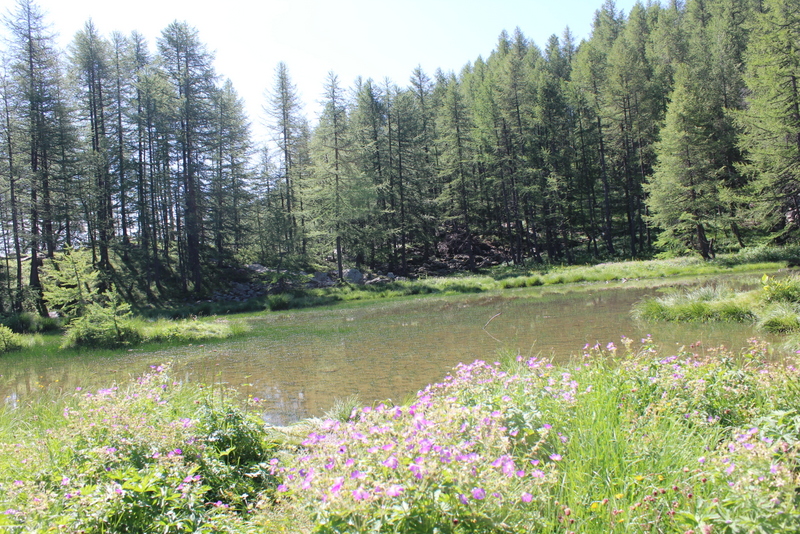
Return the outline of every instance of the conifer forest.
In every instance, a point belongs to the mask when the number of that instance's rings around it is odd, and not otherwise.
[[[704,258],[748,246],[797,242],[800,222],[800,0],[652,0],[623,13],[609,0],[598,6],[589,38],[577,42],[568,29],[536,44],[519,30],[501,33],[488,57],[467,58],[460,72],[410,72],[408,80],[339,79],[333,71],[321,84],[324,108],[313,120],[306,116],[287,63],[260,67],[274,70],[272,87],[265,87],[264,117],[248,117],[235,87],[215,70],[213,56],[189,22],[171,22],[152,46],[141,34],[104,33],[89,20],[64,51],[58,48],[45,14],[33,0],[19,0],[3,14],[0,75],[0,312],[14,312],[37,300],[42,262],[67,246],[88,249],[98,271],[113,271],[119,261],[131,262],[153,293],[168,288],[189,296],[205,294],[216,282],[218,269],[257,263],[276,270],[360,267],[409,275],[444,253],[459,259],[465,271],[487,267],[489,247],[510,264],[584,263],[667,254],[698,254]],[[273,140],[267,147],[254,143],[249,124],[255,119],[268,123]]]

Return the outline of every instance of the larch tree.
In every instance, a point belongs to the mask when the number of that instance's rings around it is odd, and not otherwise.
[[[244,104],[229,79],[215,94],[213,101],[213,149],[211,153],[209,218],[217,264],[220,267],[224,261],[230,261],[243,246],[245,235],[245,218],[243,214],[246,202],[246,183],[249,179],[250,171],[249,160],[251,153],[249,125],[244,110]]]
[[[713,119],[718,110],[710,100],[702,78],[681,64],[675,72],[675,87],[667,113],[665,126],[661,133],[661,139],[657,145],[658,161],[647,187],[652,222],[663,230],[656,244],[683,252],[687,247],[697,252],[705,259],[710,259],[714,254],[713,241],[707,236],[709,225],[715,225],[718,214],[719,196],[719,180],[715,158],[719,147],[713,137]]]
[[[756,210],[756,219],[762,222],[763,229],[772,234],[772,239],[783,241],[790,238],[800,225],[800,3],[794,0],[765,0],[763,12],[755,15],[746,56],[747,64],[745,79],[748,91],[747,106],[739,115],[739,121],[744,130],[740,145],[746,151],[751,162],[749,170],[754,177],[753,203]]]
[[[132,223],[134,188],[133,172],[134,162],[132,151],[137,142],[132,138],[135,128],[131,123],[130,118],[134,113],[130,106],[133,100],[134,84],[134,59],[130,40],[119,32],[113,32],[109,40],[109,55],[108,66],[110,82],[109,115],[107,122],[107,135],[109,139],[109,153],[112,171],[116,176],[113,193],[118,200],[119,228],[124,248],[123,252],[126,256],[130,243],[130,230]]]
[[[111,268],[109,250],[114,232],[114,222],[112,191],[112,181],[110,145],[107,130],[107,117],[111,98],[113,93],[108,61],[108,43],[98,32],[91,19],[75,36],[72,47],[71,60],[80,106],[80,116],[85,126],[90,151],[85,153],[85,166],[91,179],[91,184],[85,190],[84,202],[89,208],[87,215],[92,228],[96,229],[96,239],[92,239],[92,250],[99,249],[99,258],[98,265],[103,271]]]
[[[302,108],[299,94],[297,88],[292,82],[287,65],[282,61],[275,68],[274,86],[268,96],[268,102],[265,108],[269,121],[269,127],[273,133],[273,140],[278,145],[283,185],[281,189],[282,202],[287,218],[286,234],[287,250],[291,252],[300,251],[305,254],[305,235],[296,235],[302,232],[303,220],[299,220],[302,216],[302,199],[298,198],[298,193],[301,188],[299,183],[303,170],[300,162],[305,139],[302,133],[304,122],[301,114]]]
[[[362,225],[361,237],[356,255],[366,257],[373,268],[379,261],[386,261],[391,255],[390,247],[391,219],[388,183],[388,158],[386,105],[384,95],[381,89],[371,78],[365,81],[357,80],[354,94],[349,131],[353,160],[356,170],[370,186],[374,192],[374,201],[364,215],[370,219]]]
[[[344,93],[335,74],[331,72],[326,79],[322,113],[312,141],[312,156],[314,160],[313,175],[313,201],[314,223],[318,237],[322,242],[325,249],[331,241],[335,248],[338,276],[343,279],[343,243],[350,228],[349,223],[354,217],[354,197],[355,167],[352,161],[349,144],[347,107]]]
[[[0,75],[0,94],[2,109],[2,120],[0,153],[3,157],[4,167],[2,172],[4,189],[7,185],[7,197],[1,200],[4,208],[4,220],[10,223],[10,243],[8,243],[8,227],[4,228],[5,257],[8,267],[8,259],[14,256],[15,268],[13,277],[11,273],[11,269],[7,267],[7,291],[10,310],[18,313],[22,311],[23,293],[23,269],[22,252],[23,246],[22,223],[22,208],[20,196],[20,173],[22,164],[18,138],[21,134],[20,127],[17,120],[19,114],[15,108],[15,101],[13,97],[11,82],[7,66],[4,61]],[[14,287],[10,286],[12,277],[15,282]]]
[[[11,33],[10,52],[11,64],[16,90],[14,95],[21,117],[23,135],[19,141],[25,145],[24,173],[28,176],[28,190],[30,245],[30,274],[28,283],[35,295],[35,307],[40,314],[47,314],[47,308],[41,296],[41,284],[39,271],[41,263],[40,253],[43,248],[51,258],[56,249],[56,237],[54,229],[52,197],[52,165],[58,151],[57,122],[64,111],[64,96],[61,88],[62,82],[60,57],[56,49],[54,36],[49,32],[43,13],[32,0],[19,0],[15,11],[4,20]]]
[[[209,129],[213,114],[212,101],[215,90],[216,75],[212,66],[213,56],[199,39],[198,31],[186,23],[177,21],[170,24],[163,32],[158,41],[158,47],[168,79],[178,97],[175,108],[175,126],[176,160],[181,187],[184,230],[177,233],[185,238],[185,253],[182,264],[184,287],[188,277],[195,293],[200,292],[202,284],[202,271],[201,252],[204,217],[204,176],[206,169],[206,161],[210,144]]]
[[[469,137],[471,129],[470,116],[462,94],[462,90],[454,75],[452,75],[439,110],[437,129],[440,133],[439,142],[437,146],[440,164],[439,174],[444,186],[439,202],[448,220],[460,225],[464,235],[465,250],[459,251],[468,255],[468,266],[470,270],[475,269],[475,254],[473,245],[472,222],[473,189],[471,185],[471,141]]]

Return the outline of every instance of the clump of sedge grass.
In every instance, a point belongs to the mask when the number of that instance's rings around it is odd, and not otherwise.
[[[223,339],[244,333],[247,327],[241,322],[233,322],[222,319],[210,321],[191,320],[173,321],[164,319],[150,322],[140,320],[136,322],[142,337],[143,342],[178,342],[182,343],[215,339]]]
[[[362,404],[358,395],[351,395],[345,398],[335,397],[333,404],[329,410],[325,412],[324,418],[327,419],[344,422],[350,419],[358,408],[360,408]]]
[[[759,314],[758,327],[763,331],[776,334],[785,334],[800,331],[800,317],[796,305],[785,303],[779,303],[767,307]]]
[[[696,288],[686,288],[673,290],[661,297],[644,299],[633,308],[632,313],[636,319],[650,321],[669,321],[692,322],[725,321],[745,322],[754,320],[753,301],[751,295],[738,293],[724,285],[709,285]]]

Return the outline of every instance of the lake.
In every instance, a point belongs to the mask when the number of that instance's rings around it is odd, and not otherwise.
[[[149,367],[172,361],[175,379],[229,384],[245,395],[263,399],[264,419],[273,424],[287,424],[306,417],[321,415],[332,406],[334,399],[357,394],[364,404],[385,400],[401,401],[432,382],[440,381],[457,363],[495,359],[501,349],[527,356],[540,355],[563,361],[581,352],[585,344],[614,342],[619,346],[623,335],[638,341],[648,334],[666,351],[674,353],[682,346],[699,342],[701,349],[724,345],[738,352],[755,333],[749,324],[636,324],[630,317],[631,306],[645,296],[657,294],[658,289],[618,283],[538,287],[468,295],[438,296],[345,304],[337,307],[263,314],[245,319],[253,327],[250,334],[228,341],[150,351],[135,349],[112,355],[60,355],[37,359],[0,358],[0,395],[11,405],[41,391],[71,391],[78,387],[94,389],[126,381],[147,371]],[[738,280],[757,281],[754,275]]]

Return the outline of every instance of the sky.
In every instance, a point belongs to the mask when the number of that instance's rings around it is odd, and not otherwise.
[[[601,7],[602,0],[213,0],[139,0],[128,2],[105,0],[36,0],[58,38],[59,46],[63,51],[90,18],[104,36],[116,30],[128,35],[134,29],[149,38],[153,52],[157,38],[172,21],[184,21],[198,30],[200,39],[215,55],[215,69],[222,79],[229,78],[244,101],[257,142],[266,139],[265,114],[266,94],[274,86],[275,68],[280,61],[286,62],[291,78],[305,104],[305,113],[314,123],[318,111],[325,80],[329,72],[335,72],[342,87],[351,87],[358,76],[382,82],[386,77],[397,85],[406,86],[413,69],[420,66],[431,78],[438,68],[456,73],[479,56],[486,58],[496,46],[501,30],[512,34],[518,26],[525,36],[543,47],[551,34],[561,35],[568,25],[578,41],[589,36],[595,11]],[[16,5],[15,0],[0,0],[0,11],[4,15]],[[617,0],[616,7],[628,13],[635,0]]]

